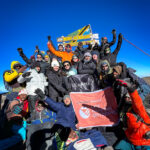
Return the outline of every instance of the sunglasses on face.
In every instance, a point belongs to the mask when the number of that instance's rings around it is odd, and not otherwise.
[[[69,64],[65,64],[64,67],[69,66],[71,66]]]
[[[41,57],[36,57],[39,58],[43,58]]]
[[[14,68],[21,68],[21,65],[15,65]]]

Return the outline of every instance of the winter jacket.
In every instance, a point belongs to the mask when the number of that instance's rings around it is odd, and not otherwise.
[[[50,64],[46,62],[42,61],[36,61],[40,63],[41,70],[39,71],[45,75],[46,74],[46,70],[49,68]]]
[[[117,56],[119,51],[121,47],[122,41],[122,36],[120,36],[119,40],[118,38],[118,43],[116,48],[113,52],[108,54],[104,54],[104,56],[102,56],[101,54],[100,59],[104,60],[108,60],[108,61],[110,64],[110,66],[114,66],[116,63]]]
[[[28,76],[24,78],[22,75],[18,78],[18,82],[21,83],[26,82],[26,89],[28,93],[28,95],[36,95],[35,92],[36,89],[39,88],[44,92],[45,92],[45,86],[49,85],[48,84],[46,80],[46,78],[43,73],[39,73],[34,69],[29,69],[31,70],[27,71],[32,73]]]
[[[75,130],[76,119],[74,110],[72,104],[68,105],[70,106],[65,106],[65,104],[61,102],[56,102],[51,99],[47,97],[45,101],[49,106],[52,110],[56,112],[56,124],[59,124],[65,127],[69,127]]]
[[[95,73],[96,69],[96,64],[91,60],[88,62],[84,62],[84,60],[83,60],[79,63],[78,70],[78,74],[88,74],[93,75]]]
[[[97,67],[100,83],[99,84],[101,88],[105,88],[105,87],[113,85],[112,84],[112,73],[113,71],[111,67],[110,66],[109,62],[107,60],[103,60],[105,61],[101,61],[98,65]],[[104,72],[101,68],[101,66],[103,62],[106,62],[108,66],[108,71],[106,71]]]
[[[110,42],[102,43],[99,49],[101,54],[104,53],[104,49],[107,47],[110,47],[115,44],[116,40],[116,32],[114,32],[113,35],[113,40]]]
[[[26,55],[25,55],[23,51],[21,52],[19,52],[19,53],[22,58],[29,66],[33,64],[31,63],[35,62],[31,59],[28,59]],[[34,56],[34,55],[33,54],[33,56]]]
[[[62,58],[62,62],[66,61],[70,61],[71,63],[72,57],[74,55],[72,51],[70,52],[62,51],[58,51],[54,48],[52,43],[48,42],[48,47],[51,52],[55,55]]]
[[[74,52],[77,57],[78,57],[81,61],[84,55],[84,53],[88,50],[86,48],[82,48],[76,47],[75,52]]]
[[[57,97],[59,97],[63,95],[66,91],[66,90],[63,86],[63,79],[61,75],[60,76],[59,72],[55,72],[54,70],[48,70],[46,74],[46,75],[48,78],[48,94],[50,98]]]
[[[147,132],[150,132],[150,117],[147,113],[142,101],[142,100],[137,91],[136,89],[133,93],[130,93],[130,96],[132,100],[132,109],[130,110],[126,113],[127,117],[127,130],[126,128],[125,133],[129,141],[134,145],[139,146],[146,145],[150,145],[150,138],[146,139],[145,136]],[[139,120],[134,114],[135,113],[143,119],[141,120]],[[133,110],[135,112],[133,113]]]
[[[35,109],[31,115],[31,124],[34,125],[43,124],[44,127],[44,123],[50,122],[51,124],[55,123],[56,119],[56,113],[45,107],[44,108],[42,111],[39,111],[37,107],[38,103],[38,102],[37,100],[35,107]]]
[[[8,91],[19,92],[21,88],[19,88],[23,85],[21,85],[17,82],[17,78],[23,73],[18,73],[17,70],[14,69],[14,65],[19,64],[21,63],[17,61],[12,61],[11,66],[11,70],[9,70],[5,71],[3,75],[5,87]]]

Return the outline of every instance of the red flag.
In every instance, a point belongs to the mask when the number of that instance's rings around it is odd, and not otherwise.
[[[70,94],[73,106],[78,120],[78,127],[81,128],[93,127],[100,126],[111,126],[117,123],[119,119],[117,111],[117,106],[116,99],[113,92],[112,88],[106,88],[106,89],[93,92],[71,92]]]

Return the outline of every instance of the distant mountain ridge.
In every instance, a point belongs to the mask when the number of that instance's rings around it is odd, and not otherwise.
[[[150,76],[148,77],[143,77],[143,78],[150,86]]]

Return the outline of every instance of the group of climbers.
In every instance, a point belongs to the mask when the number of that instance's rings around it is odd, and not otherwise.
[[[47,45],[49,50],[45,52],[39,50],[37,46],[34,54],[29,58],[25,55],[22,48],[18,48],[18,52],[27,65],[23,65],[16,61],[11,62],[11,70],[4,71],[4,80],[5,86],[10,93],[7,96],[6,103],[4,106],[3,112],[6,116],[4,127],[11,122],[11,131],[13,132],[13,126],[17,124],[13,120],[17,120],[20,124],[17,126],[18,130],[10,136],[1,138],[0,143],[0,149],[5,149],[16,144],[22,140],[27,150],[41,149],[56,149],[61,150],[65,149],[72,150],[70,149],[82,150],[87,149],[89,144],[89,149],[110,150],[114,149],[123,150],[150,149],[150,129],[149,102],[150,86],[134,74],[130,67],[128,69],[124,62],[117,62],[117,56],[121,48],[123,35],[120,32],[116,49],[112,52],[110,47],[116,43],[116,31],[112,29],[113,39],[110,43],[106,37],[101,38],[101,46],[96,43],[93,47],[90,43],[87,43],[88,47],[83,47],[83,43],[79,42],[74,52],[70,44],[66,44],[65,49],[61,43],[56,51],[50,36],[48,36],[48,41]],[[117,101],[118,107],[117,111],[120,117],[120,121],[116,128],[108,127],[113,130],[111,141],[111,143],[105,133],[107,132],[108,128],[99,128],[79,130],[76,124],[78,123],[69,94],[71,92],[91,92],[108,87],[112,87]],[[74,142],[84,138],[88,139],[85,143],[77,146]],[[11,144],[6,145],[6,143],[17,135],[19,140]],[[120,137],[116,136],[115,133],[120,129],[124,136]],[[61,146],[58,143],[57,135],[56,137],[57,134],[61,142]],[[73,141],[68,144],[68,139],[74,139]],[[102,133],[99,131],[105,129]],[[27,122],[26,127],[23,125]],[[66,144],[62,146],[62,142]]]

